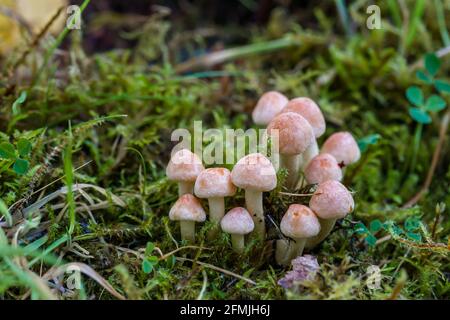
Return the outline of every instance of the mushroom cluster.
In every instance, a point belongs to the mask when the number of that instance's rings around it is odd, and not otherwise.
[[[288,171],[284,187],[289,190],[296,190],[307,185],[316,185],[315,190],[309,201],[308,206],[296,203],[290,205],[280,222],[280,229],[285,238],[276,241],[275,259],[279,265],[289,265],[291,260],[302,255],[304,249],[312,249],[324,240],[331,232],[337,220],[343,218],[355,209],[352,195],[342,183],[345,167],[358,161],[360,157],[360,150],[353,136],[348,132],[338,132],[329,136],[320,149],[317,139],[325,133],[326,126],[325,119],[318,105],[310,98],[300,97],[290,100],[277,91],[270,91],[261,96],[252,114],[255,125],[266,126],[267,138],[277,138],[282,168]],[[245,247],[245,235],[251,234],[263,240],[266,234],[263,201],[263,193],[273,190],[277,185],[276,169],[269,159],[260,153],[253,153],[240,158],[231,171],[225,168],[209,168],[205,169],[200,158],[189,150],[183,149],[173,154],[166,170],[169,180],[179,182],[179,198],[170,211],[169,219],[180,221],[181,236],[183,240],[195,242],[195,222],[206,221],[206,214],[197,198],[208,199],[209,219],[215,226],[207,235],[210,240],[217,237],[220,230],[231,235],[232,248],[238,253],[242,253]],[[225,197],[233,197],[239,188],[245,191],[245,207],[232,208],[225,214]]]

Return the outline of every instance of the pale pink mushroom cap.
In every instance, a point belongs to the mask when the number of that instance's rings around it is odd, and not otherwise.
[[[231,173],[228,169],[224,168],[208,168],[199,174],[195,183],[194,191],[196,196],[200,198],[225,197],[232,196],[236,193],[237,188],[233,184],[231,180]]]
[[[277,179],[275,170],[270,160],[260,153],[253,153],[241,158],[235,165],[231,173],[232,181],[234,185],[241,188],[264,192],[269,191],[275,188],[277,183]]]
[[[185,194],[180,197],[172,207],[169,212],[169,216],[170,220],[181,221],[179,220],[188,221],[202,222],[206,220],[206,214],[200,203],[198,199],[191,194]]]
[[[303,153],[313,141],[314,137],[313,130],[311,126],[307,120],[299,114],[292,112],[285,113],[282,113],[275,117],[269,124],[267,128],[267,131],[270,136],[274,136],[276,132],[272,130],[278,130],[279,144],[279,148],[280,154],[291,155],[295,155]]]
[[[280,225],[280,229],[285,236],[292,238],[309,238],[317,235],[320,231],[320,224],[317,217],[311,209],[306,206],[298,204],[293,204],[289,206],[287,211],[283,217]]]
[[[354,138],[351,133],[347,132],[338,132],[331,135],[324,143],[321,149],[321,153],[329,153],[335,157],[339,164],[348,165],[357,162],[360,158],[360,150]]]
[[[305,97],[298,97],[300,98],[295,98],[289,101],[285,108],[281,111],[282,113],[289,112],[294,112],[299,114],[305,118],[309,122],[313,129],[315,137],[317,138],[324,134],[326,128],[326,124],[325,119],[319,107],[312,99]]]
[[[254,123],[260,125],[267,125],[285,106],[288,102],[288,99],[282,94],[276,91],[270,91],[263,94],[258,101],[252,113],[252,118]]]
[[[310,200],[309,206],[317,215],[319,217],[323,219],[338,219],[343,218],[354,209],[354,201],[351,194],[344,185],[337,181],[329,180],[318,185],[316,190]]]
[[[237,207],[230,210],[222,219],[220,223],[223,231],[230,234],[235,234],[244,235],[249,233],[253,231],[254,227],[254,223],[249,213],[246,209],[241,207]]]
[[[194,182],[198,176],[204,169],[202,162],[198,156],[187,149],[182,149],[173,154],[166,169],[166,174],[169,180],[187,182]]]
[[[336,159],[331,155],[327,153],[323,153],[316,156],[311,160],[307,166],[304,171],[306,180],[311,184],[315,184],[324,182],[328,180],[332,180],[341,181],[343,176],[341,168],[338,163]]]

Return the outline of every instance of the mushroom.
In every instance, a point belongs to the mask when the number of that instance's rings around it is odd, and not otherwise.
[[[307,246],[309,249],[313,247],[324,240],[329,234],[333,228],[337,219],[343,218],[354,209],[354,201],[352,196],[345,186],[338,181],[330,180],[319,184],[316,190],[310,200],[309,206],[316,214],[319,218],[321,229],[320,233],[314,238],[308,241]]]
[[[202,222],[206,220],[206,215],[198,199],[191,194],[184,194],[175,203],[170,210],[169,215],[170,220],[176,221],[180,221],[180,226],[181,236],[182,240],[187,240],[191,242],[195,242],[195,222]]]
[[[253,231],[255,225],[248,211],[244,208],[240,207],[237,207],[230,210],[223,218],[220,223],[222,230],[226,233],[231,234],[232,246],[234,250],[238,253],[242,253],[245,247],[245,240],[244,236],[249,233]]]
[[[219,224],[225,213],[225,204],[224,197],[233,196],[236,192],[237,187],[233,185],[231,181],[231,172],[225,168],[208,168],[199,174],[196,180],[194,188],[195,195],[199,198],[207,198],[209,205],[209,217],[211,222]],[[209,236],[212,237],[217,233],[213,230]]]
[[[254,232],[259,236],[263,238],[265,234],[265,227],[264,214],[262,202],[262,193],[268,191],[272,190],[276,187],[277,179],[275,170],[270,160],[260,153],[253,153],[241,158],[235,165],[231,173],[232,182],[236,186],[245,190],[245,194],[246,208],[250,213],[255,224],[255,228]]]
[[[322,146],[321,153],[328,153],[335,157],[335,158],[341,167],[347,166],[358,161],[360,157],[360,150],[357,143],[351,133],[347,132],[338,132],[333,134],[326,140]]]
[[[269,124],[267,128],[268,135],[272,136],[276,135],[274,130],[278,130],[278,143],[281,162],[281,166],[288,170],[288,176],[286,182],[287,188],[295,188],[298,179],[300,156],[311,144],[314,139],[313,129],[307,120],[299,114],[292,112],[285,112],[275,117]]]
[[[304,172],[306,180],[309,184],[318,184],[324,182],[328,180],[342,181],[342,171],[336,159],[331,155],[327,153],[323,153],[315,156],[309,163]]]
[[[288,99],[282,94],[276,91],[270,91],[263,94],[258,101],[252,113],[252,118],[255,124],[265,126],[283,109],[288,102]]]
[[[303,117],[308,121],[312,128],[314,133],[315,138],[305,151],[302,156],[302,168],[305,168],[311,159],[319,153],[319,147],[318,149],[317,139],[324,134],[326,128],[326,124],[325,119],[319,107],[312,99],[305,97],[299,97],[293,99],[289,101],[285,108],[280,113],[293,112],[297,113]]]
[[[287,250],[282,254],[277,254],[278,261],[277,262],[282,265],[286,265],[290,263],[291,260],[298,256],[302,255],[307,239],[318,235],[321,227],[318,219],[312,210],[306,206],[298,204],[291,204],[284,216],[280,224],[280,228],[283,234],[288,237],[294,240],[290,241]],[[280,245],[277,249],[281,249]]]
[[[179,196],[189,193],[192,194],[193,192],[194,184],[198,175],[204,170],[203,164],[198,156],[187,149],[182,149],[173,154],[166,169],[166,174],[169,180],[177,181],[179,186]]]

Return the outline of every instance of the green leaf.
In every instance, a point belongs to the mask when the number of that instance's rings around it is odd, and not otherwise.
[[[420,70],[416,72],[416,77],[420,80],[428,84],[432,84],[433,82],[433,80],[427,75],[422,71]]]
[[[435,82],[435,86],[438,91],[446,93],[450,93],[450,83],[447,82],[442,80],[436,80]]]
[[[409,109],[409,113],[412,118],[419,123],[424,124],[428,124],[432,122],[431,118],[424,110],[417,108],[412,107],[412,108]]]
[[[373,220],[370,224],[370,228],[369,226],[371,232],[373,233],[377,232],[382,229],[383,224],[382,224],[380,220],[376,219],[377,220]]]
[[[436,95],[431,95],[426,101],[425,106],[425,110],[433,112],[441,111],[441,110],[445,109],[446,105],[446,102],[440,96]]]
[[[377,241],[376,237],[371,234],[367,236],[365,240],[369,246],[374,247],[376,245],[376,241]]]
[[[143,272],[147,274],[151,272],[152,272],[153,268],[153,266],[151,262],[150,262],[146,259],[144,259],[142,263],[142,270],[145,271]]]
[[[368,148],[371,144],[372,145],[376,144],[381,137],[381,135],[377,134],[371,134],[373,135],[369,135],[358,140],[358,145],[361,152],[365,152]]]
[[[17,158],[13,166],[13,170],[18,174],[21,175],[25,174],[28,170],[29,166],[29,162],[26,160],[22,160],[24,159]]]
[[[411,217],[407,219],[406,220],[404,226],[407,231],[414,231],[420,228],[421,221],[417,218],[415,217]]]
[[[441,63],[440,59],[434,53],[430,53],[425,56],[425,67],[428,72],[431,76],[435,76],[440,67]]]
[[[8,226],[12,226],[13,222],[13,219],[10,213],[9,212],[7,205],[4,203],[2,199],[0,199],[0,214],[3,215],[8,225]]]
[[[169,256],[166,260],[166,267],[170,269],[171,269],[175,266],[176,260],[175,256],[173,255]]]
[[[154,266],[157,265],[159,261],[158,257],[154,256],[151,256],[146,259]]]
[[[11,160],[16,159],[16,154],[14,146],[10,143],[8,142],[4,142],[0,144],[0,158],[9,159]]]
[[[12,112],[14,116],[20,114],[20,105],[24,103],[26,100],[27,96],[27,92],[26,91],[22,91],[20,95],[15,101],[12,106]]]
[[[32,147],[31,143],[26,139],[20,139],[17,143],[17,149],[21,157],[25,157],[28,156],[31,151]]]
[[[146,247],[145,254],[145,255],[150,256],[152,253],[155,247],[154,243],[150,242],[148,242]]]
[[[406,92],[406,96],[409,102],[418,107],[422,106],[424,102],[424,99],[422,91],[419,87],[415,86],[412,86],[408,88]]]
[[[365,234],[369,233],[369,231],[365,225],[363,223],[359,222],[355,225],[354,230],[354,232],[359,235]]]
[[[421,241],[422,237],[421,235],[417,233],[410,232],[406,234],[408,238],[409,238],[414,241],[419,242]]]

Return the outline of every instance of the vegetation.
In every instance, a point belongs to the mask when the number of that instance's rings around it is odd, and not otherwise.
[[[110,13],[88,15],[80,30],[64,30],[58,37],[39,35],[27,38],[27,43],[1,58],[0,104],[0,299],[41,298],[94,299],[445,299],[450,297],[450,218],[450,154],[446,135],[450,113],[450,42],[445,23],[450,13],[450,1],[378,1],[381,11],[381,29],[370,30],[366,26],[368,1],[318,1],[301,7],[279,5],[270,11],[268,20],[261,24],[216,24],[206,21],[210,28],[192,27],[192,22],[205,15],[200,4],[187,16],[179,19],[160,6],[150,16]],[[203,120],[203,125],[212,128],[251,128],[250,113],[261,93],[276,89],[290,97],[309,96],[319,103],[329,124],[325,138],[333,132],[349,130],[357,137],[362,153],[361,161],[347,169],[344,184],[353,190],[357,209],[336,227],[327,240],[310,253],[318,258],[320,276],[287,290],[276,283],[289,270],[275,265],[272,243],[252,242],[241,257],[231,250],[230,236],[222,233],[216,241],[207,241],[209,222],[200,226],[197,246],[181,243],[177,225],[168,219],[168,211],[177,198],[177,185],[167,180],[164,170],[175,142],[170,141],[170,133],[177,128],[192,129],[194,120]],[[264,197],[270,238],[277,239],[279,222],[289,203],[308,201],[308,197],[281,193],[280,187]],[[112,30],[117,46],[108,50],[85,50],[98,30]],[[373,265],[380,266],[382,287],[369,290],[367,268]],[[233,5],[253,15],[257,9],[255,1],[236,1]],[[81,290],[70,290],[69,283],[77,270],[83,272]],[[244,203],[242,190],[227,203],[227,209]],[[83,3],[88,13],[92,4]]]

